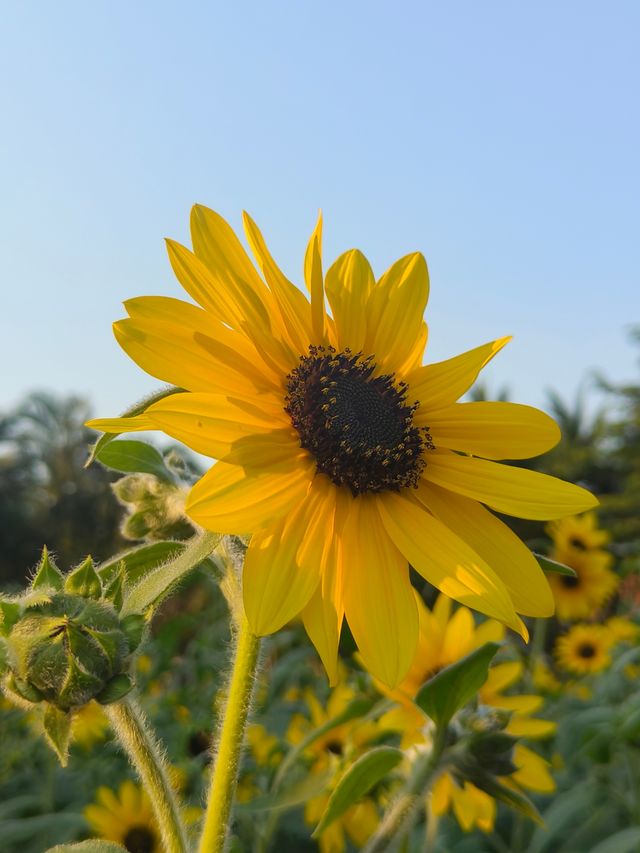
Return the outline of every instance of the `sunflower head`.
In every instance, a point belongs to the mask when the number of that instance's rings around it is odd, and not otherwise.
[[[117,341],[144,371],[185,391],[160,398],[135,417],[95,420],[88,425],[110,433],[157,429],[217,461],[192,488],[186,500],[186,514],[201,527],[219,533],[250,535],[243,572],[243,604],[252,630],[259,635],[271,634],[299,615],[335,684],[340,631],[346,618],[366,667],[391,688],[407,675],[418,644],[419,615],[410,580],[409,566],[448,596],[528,636],[521,616],[550,616],[554,600],[538,562],[519,539],[490,510],[534,520],[546,520],[589,509],[597,503],[587,491],[531,470],[500,464],[501,460],[527,459],[549,450],[560,438],[558,427],[547,415],[530,407],[506,402],[458,402],[509,338],[497,339],[442,362],[422,365],[428,333],[424,317],[430,286],[426,261],[418,251],[396,260],[378,279],[361,251],[350,249],[323,271],[321,219],[314,229],[304,257],[304,280],[309,298],[280,270],[254,220],[244,215],[245,234],[256,265],[228,223],[217,213],[198,204],[191,214],[192,250],[169,240],[169,256],[175,274],[194,303],[166,297],[139,297],[125,302],[128,317],[114,324]]]
[[[603,671],[611,664],[610,650],[615,641],[614,637],[608,629],[601,624],[576,624],[564,635],[560,636],[556,642],[555,651],[558,664],[564,671],[577,675],[594,674]]]

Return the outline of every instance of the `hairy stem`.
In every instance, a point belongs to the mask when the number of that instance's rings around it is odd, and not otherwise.
[[[188,848],[185,831],[180,818],[178,803],[169,783],[166,764],[157,740],[150,730],[138,705],[128,698],[103,707],[118,738],[140,778],[151,803],[161,837],[162,848],[165,853],[187,853]]]
[[[230,821],[240,762],[259,658],[260,639],[250,630],[246,617],[242,612],[237,629],[234,660],[228,687],[226,704],[218,741],[210,786],[204,825],[199,847],[200,853],[223,853]]]

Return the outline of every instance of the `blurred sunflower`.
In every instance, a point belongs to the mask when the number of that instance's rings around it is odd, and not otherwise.
[[[260,636],[274,632],[299,613],[334,683],[338,643],[344,615],[368,668],[388,685],[398,684],[408,670],[418,641],[418,614],[409,578],[409,563],[428,581],[450,596],[527,635],[519,615],[548,616],[553,612],[553,598],[537,561],[510,529],[483,506],[517,517],[545,520],[587,510],[597,501],[581,488],[540,473],[495,461],[531,458],[555,446],[560,436],[555,422],[536,408],[505,402],[456,402],[473,384],[480,370],[509,340],[503,337],[443,362],[421,366],[428,331],[423,316],[429,292],[427,265],[419,252],[400,258],[377,281],[366,258],[357,249],[344,253],[322,276],[320,219],[307,247],[304,270],[310,301],[281,273],[252,218],[244,216],[245,234],[264,277],[260,276],[230,226],[215,212],[197,205],[190,219],[194,252],[169,240],[169,258],[180,283],[200,306],[167,297],[141,297],[124,303],[130,317],[115,323],[115,336],[128,355],[151,375],[189,391],[161,399],[137,417],[91,421],[92,428],[109,432],[159,429],[199,452],[219,460],[190,491],[185,511],[198,525],[220,533],[252,533],[244,568],[244,603],[251,629]]]
[[[561,555],[580,553],[601,549],[610,539],[608,532],[598,528],[596,513],[590,512],[579,516],[569,516],[551,522],[546,528],[553,541],[557,556],[555,559],[559,559]]]
[[[312,742],[305,751],[312,775],[325,776],[327,792],[312,798],[306,803],[304,814],[306,822],[311,825],[318,823],[326,808],[333,788],[344,770],[366,750],[381,734],[381,724],[358,718],[333,727]],[[350,808],[318,837],[318,842],[321,853],[343,853],[348,837],[358,849],[363,846],[379,824],[379,813],[372,799],[365,799]],[[325,706],[321,704],[313,690],[305,690],[303,695],[310,715],[294,714],[285,737],[293,745],[298,744],[315,729],[319,729],[344,711],[357,696],[356,692],[346,684],[340,684],[331,693]]]
[[[121,784],[117,794],[107,787],[103,786],[98,789],[95,802],[84,809],[84,814],[93,832],[97,837],[120,844],[130,853],[162,853],[162,846],[150,803],[140,787],[128,780]]]
[[[632,620],[622,616],[614,616],[607,620],[604,624],[606,628],[610,633],[616,643],[622,642],[627,643],[634,643],[640,635],[640,626]]]
[[[620,579],[608,568],[612,556],[602,551],[589,552],[585,551],[564,555],[560,561],[574,569],[576,576],[553,574],[548,578],[556,602],[556,614],[559,619],[571,621],[590,617],[611,597],[617,588]],[[554,559],[560,559],[560,555],[554,555]]]
[[[615,641],[613,636],[604,626],[596,624],[576,624],[568,632],[557,639],[555,647],[555,653],[559,666],[566,671],[578,675],[595,674],[605,669],[611,664],[610,649]]]

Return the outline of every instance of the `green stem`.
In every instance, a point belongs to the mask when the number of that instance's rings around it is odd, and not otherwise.
[[[180,819],[179,808],[168,778],[167,768],[158,743],[145,722],[142,711],[136,703],[129,699],[104,706],[104,710],[127,755],[138,773],[151,804],[161,837],[162,848],[165,853],[188,853],[185,831]]]
[[[376,832],[363,849],[362,853],[388,853],[397,848],[416,822],[427,793],[439,768],[440,760],[446,741],[446,726],[436,729],[432,750],[416,760],[412,774],[405,788],[392,804],[384,816]]]
[[[159,603],[183,578],[186,574],[195,568],[206,558],[211,557],[219,542],[221,536],[202,530],[188,541],[183,551],[171,561],[150,571],[141,578],[125,596],[121,610],[121,616],[126,616],[133,613],[143,613],[150,605]]]
[[[223,853],[237,781],[241,755],[258,664],[260,640],[250,629],[246,617],[243,613],[237,631],[235,657],[229,683],[225,710],[218,741],[214,766],[211,778],[207,808],[199,848],[200,853]]]

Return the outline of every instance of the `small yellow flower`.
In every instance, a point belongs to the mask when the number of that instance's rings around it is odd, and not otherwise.
[[[610,649],[614,642],[614,638],[608,630],[601,625],[591,624],[576,624],[566,634],[559,637],[556,642],[555,653],[559,666],[566,671],[578,675],[594,674],[603,671],[611,664]]]
[[[85,807],[84,814],[94,835],[100,838],[118,843],[131,853],[163,853],[160,837],[150,803],[141,788],[130,781],[126,781],[121,784],[117,794],[107,787],[103,786],[98,789],[95,803]]]
[[[422,366],[428,330],[423,318],[429,292],[428,266],[420,252],[401,257],[377,281],[367,259],[356,249],[344,253],[323,275],[320,220],[305,255],[304,274],[311,301],[280,271],[253,219],[244,215],[245,233],[262,274],[262,278],[228,223],[216,212],[196,205],[191,220],[194,252],[170,240],[169,259],[181,284],[199,306],[168,297],[143,297],[126,301],[129,318],[115,323],[115,337],[130,357],[151,375],[186,390],[152,403],[141,416],[91,421],[90,426],[110,433],[158,429],[217,461],[190,491],[185,512],[202,527],[221,533],[252,534],[244,565],[243,601],[251,629],[258,635],[272,634],[300,613],[333,683],[337,682],[337,647],[345,615],[367,668],[389,687],[398,684],[409,670],[418,641],[418,618],[408,565],[449,596],[527,635],[520,615],[549,616],[554,602],[542,570],[525,545],[487,508],[522,518],[549,520],[592,508],[598,502],[586,490],[531,470],[500,464],[500,460],[528,459],[552,448],[561,436],[554,420],[534,408],[507,402],[457,402],[508,338],[498,339],[443,362]]]
[[[576,573],[576,577],[566,575],[554,574],[549,575],[549,580],[556,604],[556,614],[559,619],[573,621],[590,617],[613,595],[619,583],[619,579],[608,567],[611,562],[611,555],[603,551],[593,551],[591,552],[577,552],[560,559],[560,555],[554,553],[553,558],[570,566]]]
[[[281,756],[281,752],[278,738],[274,735],[269,733],[262,724],[253,724],[248,726],[246,735],[248,744],[251,752],[257,764],[262,765],[273,765],[279,763]]]

